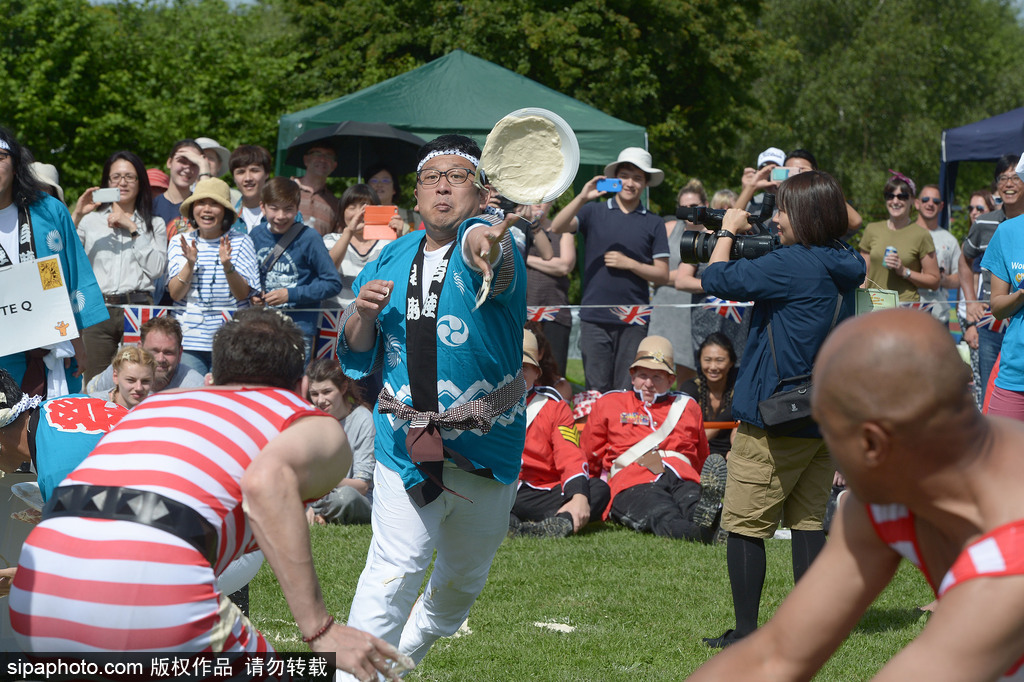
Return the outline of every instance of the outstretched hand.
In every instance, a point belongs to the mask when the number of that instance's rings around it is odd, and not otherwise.
[[[497,258],[501,240],[513,222],[520,217],[510,212],[502,222],[496,225],[486,225],[470,230],[465,238],[465,253],[468,257],[470,266],[483,274],[484,278],[489,281],[493,276],[491,264]]]

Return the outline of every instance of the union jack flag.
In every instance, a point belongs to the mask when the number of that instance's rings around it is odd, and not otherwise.
[[[649,324],[652,306],[648,305],[642,305],[640,306],[619,306],[611,308],[611,311],[622,321],[628,324],[635,325],[645,325]]]
[[[920,310],[933,315],[937,306],[935,302],[906,302],[899,304],[903,307]]]
[[[751,304],[750,302],[740,303],[725,300],[712,296],[707,296],[703,302],[704,308],[716,312],[717,314],[738,324],[742,322],[742,317],[745,311]]]
[[[554,321],[561,307],[527,306],[527,317],[529,321],[541,322]]]
[[[977,323],[977,327],[981,328],[984,327],[995,333],[1004,333],[1009,324],[1010,319],[1005,319],[1001,320],[997,319],[990,313],[986,313]]]
[[[123,344],[136,344],[141,343],[141,326],[151,319],[164,316],[169,312],[167,308],[157,308],[145,306],[139,306],[135,307],[123,307],[124,317]]]
[[[336,346],[338,338],[340,319],[344,310],[330,311],[326,310],[321,312],[318,325],[318,334],[315,353],[316,358],[321,358],[336,359],[337,355]]]

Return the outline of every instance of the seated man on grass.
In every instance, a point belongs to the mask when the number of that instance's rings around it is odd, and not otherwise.
[[[710,455],[699,404],[687,395],[669,390],[676,377],[672,343],[662,336],[649,336],[641,342],[630,370],[632,389],[606,393],[595,401],[582,435],[581,446],[590,460],[591,469],[609,482],[612,502],[603,515],[639,532],[650,532],[663,537],[711,542],[726,481],[726,462],[720,454]]]
[[[813,412],[849,489],[832,524],[829,542],[768,624],[716,656],[693,675],[692,680],[750,679],[809,680],[843,641],[895,573],[901,558],[907,558],[922,571],[940,600],[922,633],[879,672],[877,680],[1024,680],[1024,457],[1024,425],[979,414],[970,390],[971,373],[958,354],[948,331],[927,313],[892,309],[851,319],[838,327],[822,348],[814,370]]]

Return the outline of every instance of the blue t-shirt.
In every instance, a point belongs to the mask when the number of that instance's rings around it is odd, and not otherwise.
[[[152,210],[153,214],[160,217],[164,220],[166,225],[170,226],[171,222],[177,218],[181,217],[180,209],[181,203],[176,204],[171,202],[162,194],[155,196],[152,202]]]
[[[648,211],[641,203],[632,213],[624,214],[613,196],[606,201],[586,203],[578,212],[579,231],[585,240],[582,305],[632,306],[650,304],[649,282],[628,270],[607,268],[604,263],[604,254],[609,251],[618,251],[642,263],[651,264],[657,258],[669,258],[669,249],[667,235],[663,218]],[[607,308],[584,308],[580,312],[581,319],[589,322],[622,325],[628,324]]]
[[[995,231],[982,258],[981,267],[1010,285],[1010,293],[1019,289],[1024,281],[1024,216],[1019,216],[1002,222]],[[1013,315],[1003,337],[998,375],[995,380],[995,386],[1005,390],[1024,392],[1024,307]]]

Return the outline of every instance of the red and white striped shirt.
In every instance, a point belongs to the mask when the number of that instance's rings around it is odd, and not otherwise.
[[[257,548],[242,508],[241,477],[253,458],[276,436],[299,417],[323,414],[290,391],[268,388],[238,389],[213,388],[183,392],[154,394],[127,415],[61,485],[83,484],[133,488],[155,492],[196,510],[218,531],[217,557],[213,569],[199,551],[173,534],[140,523],[72,517],[56,517],[39,524],[26,541],[10,597],[12,625],[25,651],[266,650],[269,645],[214,586],[214,580],[232,560]]]

